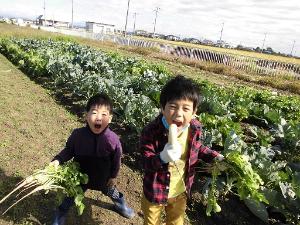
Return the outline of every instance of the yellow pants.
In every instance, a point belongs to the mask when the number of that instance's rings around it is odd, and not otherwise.
[[[141,207],[144,214],[144,225],[161,225],[161,215],[163,210],[165,210],[166,214],[166,225],[183,225],[184,223],[184,219],[187,201],[187,198],[185,193],[183,193],[176,197],[168,199],[167,205],[151,203],[143,196],[141,204]]]

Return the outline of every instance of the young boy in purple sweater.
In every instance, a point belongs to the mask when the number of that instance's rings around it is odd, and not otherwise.
[[[125,217],[130,218],[134,216],[133,210],[126,205],[123,194],[118,191],[115,185],[115,180],[119,172],[121,161],[122,147],[119,138],[109,127],[109,123],[111,122],[113,113],[112,103],[109,97],[105,94],[99,93],[90,98],[87,103],[86,108],[87,113],[86,118],[87,123],[85,127],[78,128],[73,131],[67,141],[64,149],[57,155],[54,158],[50,164],[56,166],[72,159],[80,164],[81,172],[87,174],[89,179],[87,184],[81,186],[85,192],[87,189],[98,190],[111,198],[117,211],[118,212]],[[53,225],[63,225],[69,208],[74,204],[74,198],[66,197],[56,212]]]

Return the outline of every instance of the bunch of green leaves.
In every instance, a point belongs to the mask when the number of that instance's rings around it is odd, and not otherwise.
[[[225,160],[221,162],[214,162],[211,169],[212,173],[212,181],[209,188],[206,201],[207,203],[207,208],[206,212],[208,216],[212,211],[216,212],[221,211],[219,206],[217,203],[217,194],[215,194],[220,192],[215,185],[217,181],[218,177],[222,172],[226,174],[227,181],[224,187],[226,187],[228,191],[232,192],[239,196],[241,200],[245,200],[250,199],[259,204],[260,202],[269,203],[262,192],[263,181],[257,172],[253,168],[251,164],[250,159],[247,155],[243,154],[242,149],[246,147],[245,143],[232,131],[226,139],[223,153],[225,157]]]
[[[259,202],[263,202],[268,203],[268,202],[260,190],[261,186],[263,185],[263,181],[257,172],[253,168],[250,161],[250,157],[242,151],[246,148],[246,144],[232,131],[230,135],[227,138],[225,142],[224,150],[223,154],[225,155],[227,166],[229,168],[228,173],[231,177],[236,183],[237,192],[239,196],[242,200],[250,198]]]
[[[52,165],[47,165],[44,169],[36,170],[33,174],[26,178],[16,185],[16,188],[4,197],[0,202],[0,204],[4,202],[9,196],[18,191],[20,192],[17,196],[25,192],[25,194],[21,197],[4,212],[5,213],[19,202],[29,196],[37,192],[41,191],[45,191],[46,194],[50,191],[57,191],[60,196],[65,195],[69,196],[74,198],[75,203],[79,215],[83,213],[84,207],[83,201],[84,193],[80,185],[88,183],[88,176],[79,172],[79,164],[75,162],[70,161],[62,165],[56,167]]]

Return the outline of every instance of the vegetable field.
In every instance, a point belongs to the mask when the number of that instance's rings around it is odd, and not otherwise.
[[[197,116],[204,126],[204,143],[225,155],[225,162],[217,162],[210,168],[203,164],[199,169],[197,183],[201,183],[201,187],[197,185],[196,191],[201,194],[200,201],[191,204],[203,204],[206,209],[206,215],[212,217],[226,209],[226,199],[237,198],[263,223],[273,224],[279,222],[286,224],[299,224],[300,214],[300,97],[294,96],[282,95],[276,92],[257,90],[247,87],[223,87],[214,85],[208,82],[197,81],[203,92],[203,101],[199,107]],[[137,145],[139,133],[145,124],[154,118],[159,112],[159,93],[161,88],[173,74],[164,66],[160,64],[151,64],[145,61],[123,56],[113,52],[107,53],[72,42],[47,39],[23,39],[7,38],[0,40],[0,53],[4,55],[22,70],[32,79],[39,80],[45,86],[59,94],[66,94],[82,109],[85,102],[89,97],[100,90],[105,92],[112,97],[115,105],[116,122],[127,132],[129,142]],[[127,153],[133,163],[139,159],[139,153],[137,148],[128,148]],[[274,218],[275,213],[281,217]]]

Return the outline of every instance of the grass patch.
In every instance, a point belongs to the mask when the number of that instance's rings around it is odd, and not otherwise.
[[[143,47],[129,46],[121,46],[120,49],[126,51],[132,52],[139,55],[145,56],[149,56],[155,53],[158,53],[160,50],[158,48],[152,47],[151,48],[147,47]]]

